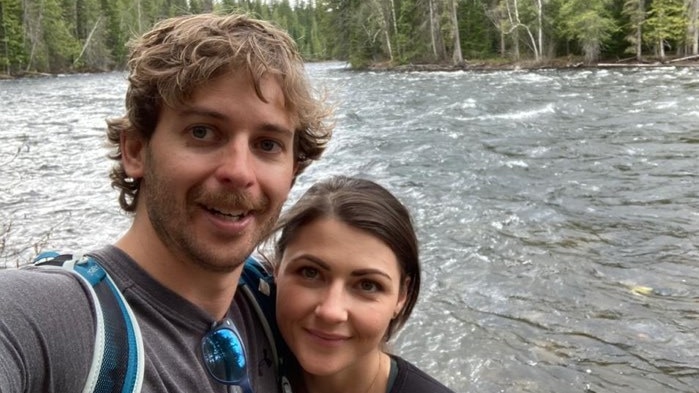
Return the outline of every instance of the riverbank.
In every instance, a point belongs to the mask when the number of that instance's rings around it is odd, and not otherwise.
[[[517,61],[508,61],[504,59],[480,60],[467,60],[458,65],[448,64],[435,64],[431,63],[419,64],[394,65],[388,62],[376,63],[365,68],[371,71],[412,72],[418,71],[427,72],[476,71],[519,70],[566,69],[634,68],[663,67],[699,67],[699,56],[690,56],[688,57],[666,58],[665,62],[649,58],[642,62],[638,62],[634,59],[608,60],[595,63],[587,64],[578,58],[559,58],[540,61],[527,60]],[[17,75],[11,75],[0,73],[0,80],[47,77],[58,76],[55,74],[32,72],[24,72]],[[74,73],[99,73],[105,71],[95,71],[91,72],[82,70]]]
[[[22,72],[22,73],[14,75],[10,75],[5,73],[0,73],[0,80],[8,80],[24,78],[30,78],[47,77],[56,76],[56,74],[43,73],[35,72]]]
[[[610,60],[587,64],[580,59],[568,58],[560,58],[541,61],[506,61],[501,59],[487,60],[468,60],[461,64],[456,65],[450,64],[420,64],[392,65],[388,63],[379,63],[371,65],[368,69],[374,71],[390,71],[401,72],[424,71],[441,71],[445,72],[454,71],[485,71],[508,70],[532,70],[551,69],[620,68],[676,67],[699,67],[699,56],[690,56],[688,57],[667,58],[663,61],[648,59],[642,62],[638,62],[634,59]]]

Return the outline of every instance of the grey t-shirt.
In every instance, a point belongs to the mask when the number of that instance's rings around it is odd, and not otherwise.
[[[34,392],[51,393],[81,392],[91,363],[94,343],[94,326],[92,305],[83,284],[71,273],[56,269],[25,269],[0,271],[0,393]],[[208,376],[201,359],[200,340],[215,321],[204,311],[158,283],[125,254],[115,247],[109,246],[91,253],[99,260],[127,299],[137,319],[142,334],[145,352],[144,393],[240,392],[237,387],[220,384]],[[238,290],[228,315],[234,322],[245,342],[248,358],[248,373],[255,393],[278,392],[271,349],[259,321],[242,293]]]

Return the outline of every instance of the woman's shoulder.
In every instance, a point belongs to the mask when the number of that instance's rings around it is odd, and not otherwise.
[[[392,388],[389,393],[456,393],[408,361],[398,356],[392,355],[392,359],[395,360],[398,367],[398,372]]]

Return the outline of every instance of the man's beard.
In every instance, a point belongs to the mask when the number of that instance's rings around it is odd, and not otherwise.
[[[201,188],[193,189],[185,195],[186,200],[180,203],[167,180],[160,177],[157,172],[151,151],[147,155],[145,181],[141,185],[142,194],[151,224],[158,237],[168,250],[180,256],[179,260],[190,261],[205,270],[220,273],[228,273],[239,267],[252,252],[257,245],[272,229],[281,211],[282,206],[273,209],[267,197],[256,200],[247,194],[233,191],[222,194],[208,194]],[[238,210],[254,212],[257,219],[264,219],[255,228],[255,232],[250,236],[247,231],[233,238],[230,242],[230,251],[222,250],[224,246],[207,244],[197,240],[197,235],[186,229],[190,223],[187,217],[193,217],[204,206],[223,206]],[[230,254],[234,250],[241,250],[234,254]]]

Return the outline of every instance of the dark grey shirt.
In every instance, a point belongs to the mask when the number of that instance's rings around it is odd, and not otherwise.
[[[387,393],[455,393],[445,386],[435,379],[416,367],[416,366],[400,357],[393,355],[392,360],[391,378],[393,382],[389,385]],[[398,369],[394,370],[394,365]]]
[[[0,393],[36,392],[77,393],[82,391],[91,362],[95,335],[92,305],[83,284],[71,273],[55,269],[28,268],[0,271]],[[206,312],[158,283],[125,254],[115,247],[110,246],[89,254],[97,257],[127,299],[137,319],[142,334],[145,353],[144,393],[237,392],[238,387],[229,387],[216,382],[208,375],[201,360],[200,341],[214,321]],[[258,320],[242,293],[238,290],[229,313],[243,337],[248,353],[248,370],[254,390],[259,393],[278,392],[271,349]]]

